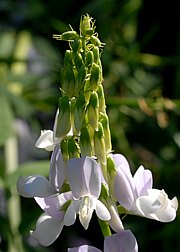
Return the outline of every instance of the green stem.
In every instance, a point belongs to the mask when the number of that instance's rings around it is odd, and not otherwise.
[[[109,236],[111,236],[111,231],[109,225],[106,221],[101,221],[103,220],[98,219],[99,224],[101,228],[102,233],[104,237]]]
[[[8,248],[8,252],[23,252],[23,249],[21,236],[18,231],[18,229],[21,219],[20,203],[20,199],[16,191],[15,185],[10,185],[12,186],[8,188],[10,192],[10,196],[7,200],[7,209],[9,221],[10,226],[11,234],[9,234]],[[6,142],[5,145],[5,156],[6,170],[5,179],[8,179],[8,176],[15,172],[18,166],[18,147],[17,138],[14,133]]]

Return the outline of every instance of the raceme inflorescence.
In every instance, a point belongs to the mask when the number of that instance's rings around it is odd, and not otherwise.
[[[25,197],[33,198],[42,209],[43,213],[37,221],[35,229],[31,234],[41,245],[48,246],[56,240],[64,227],[73,225],[78,217],[85,230],[88,228],[93,212],[97,215],[104,237],[104,252],[134,252],[138,251],[137,241],[133,233],[129,230],[125,230],[120,215],[129,214],[141,216],[163,222],[169,222],[175,219],[178,206],[177,198],[169,199],[165,191],[153,188],[153,180],[151,171],[140,165],[133,177],[127,159],[122,154],[113,154],[112,150],[111,137],[103,87],[103,74],[101,62],[101,55],[104,44],[100,40],[95,30],[94,20],[88,15],[83,15],[80,21],[80,33],[72,29],[60,35],[53,35],[54,39],[67,41],[70,47],[65,53],[63,66],[61,70],[61,77],[60,96],[53,130],[43,130],[36,143],[36,147],[45,149],[52,152],[50,164],[49,179],[38,174],[26,177],[19,177],[17,184],[18,193]],[[83,245],[82,246],[68,249],[69,252],[88,251],[96,252],[101,251],[93,246]]]

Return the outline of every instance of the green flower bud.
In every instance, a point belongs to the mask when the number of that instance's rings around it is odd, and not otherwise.
[[[80,69],[83,64],[83,61],[81,53],[77,52],[75,53],[74,54],[74,62],[76,66],[77,69]]]
[[[69,65],[72,65],[72,51],[68,50],[66,50],[64,58],[64,65],[65,67]]]
[[[106,153],[105,144],[103,128],[100,122],[98,124],[98,130],[96,131],[94,131],[94,147],[95,153],[99,161],[104,165],[106,165]]]
[[[91,66],[94,62],[94,56],[92,51],[88,51],[86,54],[86,60],[85,64],[88,66]]]
[[[90,86],[90,90],[95,91],[97,90],[99,83],[100,85],[101,75],[101,71],[99,65],[98,65],[94,63],[93,64],[91,69],[90,84],[89,82]]]
[[[78,92],[82,90],[83,90],[84,85],[85,85],[87,70],[85,65],[81,65],[83,66],[79,69],[76,80],[76,89]]]
[[[112,151],[111,137],[109,125],[109,120],[107,114],[105,114],[101,113],[100,116],[100,121],[102,125],[104,131],[105,141],[106,152],[109,153]]]
[[[87,127],[85,127],[81,128],[80,142],[79,143],[81,151],[81,155],[84,156],[92,156],[92,149],[91,138],[90,133]]]
[[[74,40],[71,45],[72,49],[74,53],[78,52],[82,47],[82,40],[79,38],[78,38]]]
[[[69,41],[73,40],[79,37],[79,36],[76,31],[69,31],[65,32],[60,35],[60,39],[62,40]]]
[[[92,27],[91,26],[92,22],[92,18],[88,15],[83,15],[85,16],[82,16],[80,23],[80,32],[82,36],[86,36],[89,31],[91,31]]]
[[[74,110],[74,123],[75,127],[78,132],[80,131],[84,120],[86,107],[87,103],[85,99],[84,93],[80,93],[80,94],[77,98]]]
[[[91,95],[88,106],[88,119],[90,124],[94,130],[98,130],[99,113],[99,101],[98,96],[96,92],[93,92]]]
[[[104,94],[103,86],[100,84],[98,87],[97,92],[99,100],[99,111],[103,113],[106,113],[106,106]]]
[[[76,96],[77,94],[75,88],[75,79],[74,72],[72,66],[73,65],[68,65],[62,69],[62,88],[66,95],[68,95],[70,97]]]
[[[107,171],[108,183],[111,195],[114,196],[114,180],[117,173],[116,166],[114,161],[112,157],[110,156],[108,156],[107,159]]]
[[[97,46],[96,45],[93,49],[94,61],[97,65],[99,62],[100,56],[99,51],[99,47]]]
[[[74,158],[74,157],[79,158],[80,156],[80,149],[78,145],[78,144],[74,138],[75,137],[71,137],[68,141],[68,149],[69,159]]]
[[[64,96],[59,98],[59,105],[58,103],[59,109],[59,114],[57,116],[57,121],[55,127],[55,137],[60,138],[62,138],[68,134],[71,128],[71,120],[70,109],[70,105],[69,98],[66,96]]]
[[[104,44],[99,40],[100,39],[95,36],[91,36],[90,39],[91,43],[95,45],[96,46],[100,47]]]

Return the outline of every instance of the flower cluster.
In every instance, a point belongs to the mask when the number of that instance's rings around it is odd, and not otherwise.
[[[121,213],[131,214],[157,220],[163,222],[169,222],[175,219],[178,205],[176,197],[170,200],[164,190],[160,190],[152,188],[153,181],[151,171],[146,169],[141,165],[137,170],[133,177],[128,162],[124,156],[120,154],[112,154],[111,138],[103,88],[102,83],[103,79],[101,62],[100,58],[103,45],[99,39],[92,18],[85,14],[80,21],[80,34],[73,30],[68,31],[60,35],[53,35],[56,39],[68,41],[71,48],[65,52],[64,65],[61,72],[61,94],[55,119],[53,131],[49,130],[43,130],[36,143],[36,147],[45,149],[52,152],[50,166],[49,179],[37,174],[31,176],[18,178],[17,189],[20,195],[34,199],[44,212],[37,221],[35,230],[30,233],[42,246],[48,246],[54,242],[60,234],[64,226],[70,226],[74,224],[78,215],[80,222],[86,231],[88,228],[93,212],[95,212],[101,223],[106,222],[107,225],[101,225],[102,231],[105,237],[104,244],[104,252],[121,252],[134,252],[138,251],[138,246],[135,238],[133,234],[130,230],[125,230],[120,217]],[[68,248],[69,252],[87,251],[98,252],[100,250],[91,246],[85,245],[75,248]]]

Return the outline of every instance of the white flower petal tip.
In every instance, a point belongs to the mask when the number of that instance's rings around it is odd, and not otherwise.
[[[140,197],[136,200],[137,214],[139,214],[145,217],[163,222],[169,222],[173,221],[176,217],[176,213],[178,206],[178,202],[176,197],[174,197],[171,201],[168,197],[164,190],[150,189],[148,190],[147,191],[148,195]]]
[[[68,251],[69,252],[100,252],[102,251],[94,247],[87,245],[81,245],[83,246],[73,248],[69,248]]]
[[[39,218],[36,224],[36,228],[35,231],[30,231],[31,236],[37,240],[40,244],[44,246],[48,246],[50,245],[57,239],[61,232],[63,227],[63,221],[58,221],[58,220],[53,218],[49,215],[45,213],[39,217]]]
[[[48,151],[52,151],[54,148],[53,133],[53,131],[49,130],[43,130],[42,129],[41,134],[37,141],[36,142],[35,146],[38,148],[42,148],[47,150]]]

